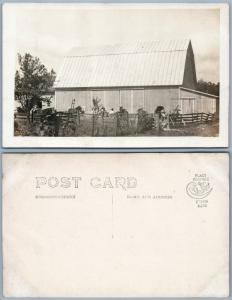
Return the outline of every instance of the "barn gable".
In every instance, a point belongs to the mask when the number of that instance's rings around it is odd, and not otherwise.
[[[186,58],[184,74],[183,83],[183,87],[192,89],[196,89],[197,83],[196,72],[195,68],[195,64],[194,55],[191,43],[191,41],[190,41],[188,46]]]
[[[190,40],[172,40],[170,41],[161,41],[143,42],[126,45],[117,45],[94,48],[81,48],[73,49],[70,54],[65,57],[61,68],[56,80],[55,85],[55,89],[92,88],[131,87],[154,86],[182,86],[190,88],[195,88],[196,78],[194,57]]]

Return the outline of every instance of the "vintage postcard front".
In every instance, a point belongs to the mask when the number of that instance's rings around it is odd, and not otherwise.
[[[180,154],[3,154],[3,271],[4,296],[9,297],[226,297],[229,292],[229,214],[228,167],[229,159],[227,154],[185,154]]]
[[[178,147],[226,147],[228,143],[229,62],[229,7],[226,3],[206,4],[141,4],[94,4],[74,3],[70,4],[38,3],[9,3],[3,5],[3,147]]]

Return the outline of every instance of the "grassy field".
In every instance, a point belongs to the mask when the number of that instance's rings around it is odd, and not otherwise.
[[[214,137],[218,136],[219,130],[219,122],[217,121],[205,123],[193,123],[182,126],[178,128],[173,128],[168,130],[160,131],[160,132],[154,129],[146,131],[142,133],[137,133],[134,125],[130,126],[128,130],[124,131],[116,129],[116,123],[105,122],[103,127],[101,122],[97,121],[95,125],[95,129],[93,132],[91,120],[87,119],[78,126],[71,124],[66,129],[60,128],[58,131],[58,136],[92,136],[94,131],[94,136],[195,136]],[[15,136],[53,136],[54,130],[50,128],[46,130],[42,129],[38,124],[29,124],[27,120],[16,120],[15,123]]]
[[[213,137],[217,137],[219,133],[219,122],[213,121],[215,122],[203,123],[194,123],[178,128],[167,130],[160,132],[158,132],[154,130],[150,130],[141,135],[146,136],[194,136]]]

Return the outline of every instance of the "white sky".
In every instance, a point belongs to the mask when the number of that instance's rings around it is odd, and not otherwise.
[[[39,4],[21,5],[17,5],[11,5],[5,9],[8,17],[12,18],[15,31],[16,47],[16,51],[22,54],[28,52],[35,56],[39,57],[46,67],[51,68],[58,72],[63,56],[69,52],[71,48],[81,46],[122,43],[166,39],[173,39],[190,38],[192,42],[195,58],[197,75],[197,79],[203,79],[207,81],[219,82],[219,41],[220,37],[219,30],[219,9],[166,9],[146,7],[129,8],[123,5],[119,6],[102,5],[96,6],[82,6],[74,4],[64,5]]]

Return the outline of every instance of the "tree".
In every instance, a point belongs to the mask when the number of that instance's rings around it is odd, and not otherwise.
[[[42,102],[46,102],[49,103],[51,99],[51,96],[49,96],[52,90],[56,75],[53,69],[49,72],[46,68],[40,61],[39,57],[33,57],[30,53],[25,53],[25,55],[23,56],[19,54],[18,55],[19,70],[16,71],[15,78],[15,100],[20,102],[22,110],[27,113],[29,118],[30,110],[34,107],[42,107]]]
[[[220,84],[218,83],[216,84],[211,82],[207,82],[201,79],[197,83],[197,90],[199,90],[199,91],[211,94],[218,96],[219,96],[220,88]]]

